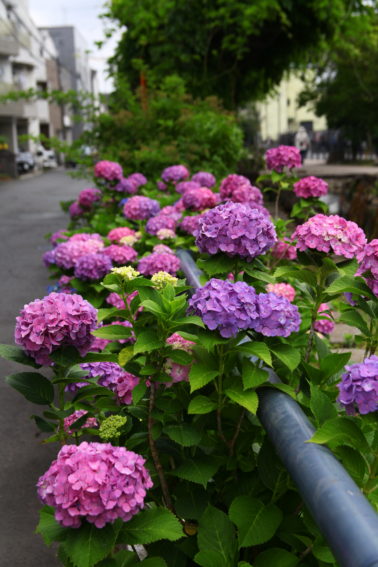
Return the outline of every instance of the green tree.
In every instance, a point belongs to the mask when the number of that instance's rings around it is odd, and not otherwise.
[[[106,16],[118,26],[125,29],[112,62],[119,76],[127,76],[133,89],[140,83],[144,86],[146,76],[149,83],[159,82],[167,75],[175,73],[184,79],[191,94],[203,98],[210,95],[217,95],[228,108],[235,108],[240,104],[260,96],[279,83],[284,72],[292,65],[306,62],[309,52],[317,53],[325,48],[326,42],[332,38],[351,9],[360,9],[360,2],[351,0],[256,0],[252,3],[248,0],[142,0],[136,3],[132,0],[111,0]]]

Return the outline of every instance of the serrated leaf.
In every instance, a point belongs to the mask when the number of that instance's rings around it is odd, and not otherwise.
[[[267,371],[260,368],[253,363],[247,359],[243,359],[242,364],[242,376],[243,386],[245,390],[258,387],[259,386],[268,380],[269,374]]]
[[[195,391],[209,383],[212,380],[219,374],[219,370],[209,367],[209,365],[203,362],[197,362],[192,365],[189,375],[190,388],[191,392]]]
[[[188,414],[205,414],[209,413],[217,408],[217,404],[205,396],[198,396],[190,401],[188,408]]]
[[[293,554],[284,549],[276,548],[271,548],[271,549],[264,551],[258,555],[254,561],[254,567],[266,567],[270,566],[279,567],[294,567],[299,564],[300,559]]]
[[[123,348],[122,349],[118,354],[118,364],[122,367],[126,365],[128,361],[132,359],[134,355],[134,348],[133,344]]]
[[[199,551],[194,558],[195,562],[202,567],[229,567],[235,565],[237,550],[237,546],[234,527],[224,512],[212,506],[208,506],[199,522],[197,539],[198,541]]]
[[[227,256],[223,254],[215,254],[203,260],[202,259],[197,262],[199,268],[203,270],[207,275],[212,276],[219,274],[227,274],[233,270],[235,263],[235,259]]]
[[[246,354],[257,357],[265,362],[268,366],[272,366],[272,360],[270,352],[268,347],[265,343],[257,341],[248,342],[238,345],[237,350]]]
[[[124,543],[130,545],[143,544],[147,544],[164,539],[171,541],[175,541],[183,537],[182,526],[174,514],[165,508],[153,508],[155,509],[144,510],[140,512],[124,525],[121,531],[118,539],[120,543]]]
[[[256,414],[258,407],[259,400],[257,393],[253,390],[244,391],[241,387],[235,386],[233,388],[229,388],[225,390],[225,395],[230,399],[239,405],[245,408],[253,414]]]
[[[231,520],[238,527],[238,538],[240,547],[248,547],[262,544],[268,541],[272,538],[279,526],[282,520],[282,512],[278,507],[272,504],[265,505],[262,501],[246,495],[235,497],[229,509],[229,515]]]
[[[0,344],[0,357],[9,360],[17,362],[24,365],[31,366],[35,368],[39,368],[40,366],[20,348],[12,345]]]
[[[350,445],[356,448],[356,449],[369,452],[369,447],[365,437],[360,429],[352,420],[345,417],[339,417],[327,421],[319,428],[308,442],[322,444],[331,443],[335,445]]]
[[[291,372],[295,370],[298,366],[300,362],[301,358],[300,350],[293,347],[287,344],[282,343],[271,347],[271,351]]]
[[[20,373],[12,374],[6,377],[5,378],[5,382],[23,395],[28,401],[42,405],[48,405],[54,400],[54,390],[53,386],[49,380],[41,374],[32,372],[22,372]]]
[[[163,342],[157,335],[156,331],[152,330],[143,330],[137,337],[136,343],[134,345],[134,354],[146,352],[150,352],[154,350],[158,349],[164,346]]]
[[[36,528],[35,532],[41,535],[46,545],[51,545],[55,541],[63,541],[65,537],[69,531],[69,529],[62,526],[55,520],[53,507],[48,506],[44,506],[39,512],[39,522]]]
[[[178,477],[201,485],[205,487],[210,479],[214,476],[220,466],[215,459],[211,457],[202,456],[195,459],[196,460],[187,459],[172,472],[173,475]]]
[[[115,341],[122,339],[126,339],[126,338],[130,337],[132,331],[131,328],[120,325],[109,325],[101,327],[91,332],[94,336],[105,339]]]
[[[179,425],[169,425],[164,428],[164,433],[171,439],[177,443],[182,446],[187,447],[198,445],[202,437],[202,433],[191,424],[183,424]]]
[[[109,555],[115,544],[116,536],[116,532],[113,526],[109,524],[100,529],[89,523],[83,523],[80,528],[70,530],[62,546],[64,550],[72,562],[77,567],[91,567]]]

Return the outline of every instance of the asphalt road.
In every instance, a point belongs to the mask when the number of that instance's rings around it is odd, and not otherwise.
[[[72,179],[63,171],[53,171],[33,178],[0,183],[0,343],[13,344],[13,335],[16,316],[24,304],[45,295],[48,283],[48,273],[41,261],[42,254],[49,246],[43,235],[67,227],[67,216],[60,210],[59,201],[75,198],[80,190],[91,184],[87,181]],[[45,546],[40,536],[34,534],[40,506],[35,487],[38,477],[45,472],[59,449],[56,445],[43,445],[30,415],[38,412],[39,408],[25,400],[22,396],[7,385],[3,379],[7,374],[30,369],[0,359],[0,398],[1,402],[0,427],[0,567],[55,567],[61,564],[55,559],[54,550]]]

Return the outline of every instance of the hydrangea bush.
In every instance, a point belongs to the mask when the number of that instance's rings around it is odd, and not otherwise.
[[[314,567],[337,564],[283,465],[277,457],[259,420],[260,388],[278,388],[297,401],[317,430],[310,442],[328,445],[375,507],[378,503],[376,482],[377,446],[375,423],[378,400],[378,321],[376,241],[368,242],[361,227],[336,215],[328,215],[320,199],[327,187],[321,179],[295,177],[300,160],[296,148],[283,146],[267,151],[267,173],[261,179],[261,189],[236,173],[218,181],[210,172],[202,171],[192,174],[183,163],[164,169],[159,186],[138,172],[124,178],[120,165],[102,160],[94,167],[98,188],[82,192],[67,230],[57,230],[51,238],[51,249],[44,254],[44,261],[55,280],[57,290],[24,306],[16,320],[15,338],[17,347],[1,345],[1,356],[31,366],[33,371],[10,375],[5,381],[42,409],[32,417],[49,442],[57,442],[57,457],[35,483],[43,506],[37,532],[55,549],[64,567],[117,567],[142,563],[152,567],[259,567],[304,565]],[[350,363],[350,352],[334,352],[330,340],[337,320],[358,329],[365,356],[358,362]],[[176,249],[190,249],[201,273],[195,290],[186,283]],[[298,197],[289,220],[284,222],[277,216],[281,191],[291,191]],[[264,208],[262,188],[276,195],[274,207]]]

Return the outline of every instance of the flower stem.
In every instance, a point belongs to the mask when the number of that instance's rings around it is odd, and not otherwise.
[[[278,219],[279,215],[279,203],[280,195],[282,190],[281,187],[280,187],[277,192],[276,198],[275,201],[275,219]]]

